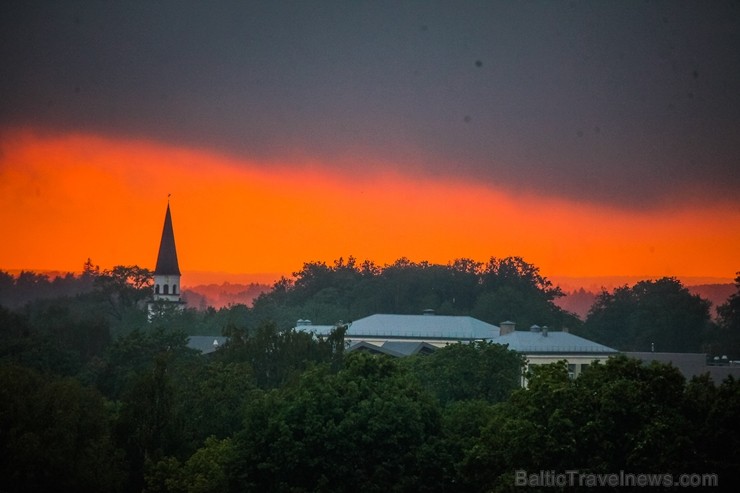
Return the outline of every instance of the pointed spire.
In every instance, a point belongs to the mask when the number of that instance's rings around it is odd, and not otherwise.
[[[173,229],[168,196],[168,202],[164,224],[159,250],[156,266],[154,273],[156,275],[180,275]]]

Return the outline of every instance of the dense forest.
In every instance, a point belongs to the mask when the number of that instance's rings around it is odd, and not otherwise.
[[[531,368],[526,389],[519,388],[524,358],[503,346],[486,342],[451,345],[434,353],[397,359],[344,350],[344,322],[374,313],[418,313],[429,307],[443,314],[467,314],[495,324],[510,318],[525,327],[534,323],[571,330],[619,349],[642,349],[649,340],[665,350],[692,351],[711,349],[736,357],[740,318],[740,284],[712,321],[709,304],[670,277],[600,293],[584,323],[552,303],[561,293],[536,268],[519,258],[492,259],[484,264],[462,259],[443,266],[402,260],[382,267],[351,259],[312,263],[257,298],[253,305],[201,310],[162,310],[150,321],[144,304],[151,294],[151,272],[133,265],[102,270],[88,261],[81,274],[52,279],[28,271],[16,277],[0,272],[0,491],[220,492],[225,491],[514,491],[517,472],[577,470],[584,473],[717,474],[722,488],[736,485],[740,454],[740,381],[712,382],[707,376],[686,381],[676,368],[618,357],[589,367],[578,379],[570,380],[564,363]],[[187,347],[188,334],[227,334],[229,342],[207,357]],[[299,317],[338,326],[331,336],[321,339],[290,329]]]
[[[445,265],[417,262],[402,258],[389,265],[379,266],[369,261],[359,262],[351,257],[330,263],[310,262],[290,278],[282,278],[269,290],[258,295],[251,305],[235,304],[217,309],[198,306],[168,316],[167,323],[190,335],[221,335],[228,326],[255,327],[262,323],[274,322],[280,330],[294,327],[298,319],[308,319],[319,325],[354,320],[377,313],[417,314],[428,308],[441,315],[468,315],[496,325],[505,320],[514,320],[522,331],[535,324],[559,330],[564,329],[622,351],[703,352],[709,355],[740,359],[740,331],[738,295],[734,294],[713,311],[710,301],[693,294],[675,278],[648,280],[602,292],[595,299],[584,321],[559,307],[556,301],[563,296],[562,290],[541,274],[538,268],[518,257],[492,258],[486,263],[457,259]],[[149,297],[151,272],[136,266],[120,266],[102,271],[88,259],[80,275],[69,274],[52,279],[32,272],[21,272],[16,278],[0,270],[0,305],[30,316],[34,326],[42,329],[64,318],[98,326],[113,339],[140,327],[147,321],[141,304]],[[735,288],[740,289],[740,275]]]

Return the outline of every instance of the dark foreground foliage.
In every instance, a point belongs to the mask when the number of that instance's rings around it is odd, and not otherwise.
[[[255,318],[260,309],[241,306],[218,311],[169,313],[148,322],[141,302],[148,291],[147,272],[129,268],[90,274],[89,290],[62,298],[38,300],[12,310],[0,306],[0,492],[67,491],[160,492],[339,491],[465,492],[522,491],[514,485],[517,472],[578,470],[583,473],[715,473],[723,490],[736,487],[740,453],[740,381],[711,382],[706,376],[686,382],[674,367],[656,364],[647,366],[621,356],[587,368],[576,381],[569,379],[565,363],[532,368],[525,389],[520,388],[523,357],[496,344],[451,345],[436,352],[397,360],[344,350],[342,325],[331,337],[321,339]],[[327,269],[310,267],[293,285],[278,287],[260,302],[280,311],[288,298],[307,295],[303,309],[320,300],[342,300],[322,289],[308,296],[322,275],[366,276],[365,290],[382,275],[370,265],[338,264]],[[450,269],[460,283],[455,293],[496,285],[501,292],[488,301],[515,300],[517,277],[529,271],[521,263],[496,263],[494,276],[487,267],[462,263]],[[592,312],[607,321],[625,300],[643,304],[641,314],[662,314],[654,292],[666,292],[686,301],[682,287],[668,280],[604,296]],[[433,299],[404,275],[442,275],[437,267],[400,263],[382,271],[396,283],[387,300],[418,299],[421,308]],[[186,348],[187,335],[205,326],[218,327],[231,341],[207,357]],[[734,334],[737,327],[736,295],[722,308],[716,330]],[[434,294],[454,312],[460,302],[474,310],[480,299]],[[705,305],[692,297],[693,307],[703,312]]]
[[[449,346],[430,355],[399,360],[359,352],[339,353],[326,341],[300,340],[300,336],[265,326],[235,346],[226,345],[208,359],[185,349],[182,336],[165,330],[123,337],[102,359],[101,366],[109,365],[107,376],[89,384],[7,362],[0,364],[0,490],[5,491],[145,491],[150,492],[348,491],[453,492],[514,491],[515,471],[572,470],[601,473],[625,471],[670,473],[701,472],[718,474],[723,487],[735,481],[740,449],[740,382],[731,379],[717,385],[703,377],[686,382],[674,367],[656,364],[648,366],[622,357],[588,367],[577,380],[569,379],[565,363],[532,368],[526,389],[518,389],[523,363],[519,356],[496,345]],[[274,367],[262,361],[258,350],[286,366],[276,376]]]

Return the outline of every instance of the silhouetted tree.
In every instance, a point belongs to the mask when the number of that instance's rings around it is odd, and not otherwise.
[[[497,324],[506,320],[513,320],[521,327],[526,328],[534,324],[558,328],[567,327],[571,329],[579,326],[580,322],[576,316],[565,312],[554,304],[554,299],[564,295],[559,287],[554,287],[548,279],[541,275],[538,268],[519,257],[510,257],[499,259],[492,257],[481,272],[481,292],[472,311],[472,315],[490,323]]]
[[[649,351],[654,347],[655,351],[668,352],[674,351],[685,352],[695,352],[701,350],[702,338],[710,321],[710,303],[697,295],[693,295],[676,278],[663,278],[656,281],[642,281],[631,287],[624,286],[616,289],[611,293],[604,291],[597,298],[587,317],[583,330],[585,336],[617,349],[629,351]]]
[[[434,264],[424,261],[416,263],[404,257],[382,267],[366,261],[359,266],[353,257],[346,262],[341,258],[330,265],[323,262],[306,263],[301,271],[294,273],[295,281],[283,278],[275,284],[271,292],[264,293],[255,300],[252,311],[257,320],[274,320],[280,328],[293,327],[297,319],[309,319],[317,323],[334,323],[340,320],[352,320],[376,313],[416,314],[431,308],[441,314],[472,315],[495,325],[509,318],[526,327],[534,323],[555,328],[565,327],[575,328],[582,323],[575,315],[563,311],[552,302],[563,293],[541,274],[537,268],[517,257],[500,259],[492,258],[486,265],[464,258],[454,260],[446,265]]]
[[[735,284],[737,291],[728,298],[727,302],[721,305],[716,309],[719,316],[718,327],[713,339],[714,344],[710,345],[711,351],[714,355],[725,355],[732,359],[740,359],[740,272],[735,279]]]
[[[125,479],[125,470],[121,451],[116,448],[111,438],[109,416],[102,398],[95,390],[84,387],[72,378],[60,379],[18,366],[0,364],[0,461],[0,490],[6,492],[22,492],[75,491],[81,492],[120,491]]]
[[[430,355],[418,355],[404,359],[403,364],[408,365],[411,371],[431,394],[437,397],[443,406],[456,401],[472,399],[484,400],[493,403],[506,400],[511,392],[520,387],[525,360],[523,356],[501,345],[480,341],[469,344],[452,344],[439,349]]]
[[[439,411],[432,399],[391,359],[374,357],[363,353],[352,353],[341,371],[333,374],[326,365],[307,370],[297,383],[279,392],[266,393],[262,400],[251,405],[246,416],[244,429],[235,436],[233,442],[233,459],[227,468],[232,491],[322,491],[343,492],[420,491],[439,490],[442,473],[434,447],[441,425]]]
[[[217,360],[227,363],[247,363],[251,368],[255,383],[261,388],[274,388],[279,387],[293,380],[310,366],[319,363],[332,363],[336,366],[341,359],[344,346],[343,335],[347,328],[339,325],[335,333],[324,339],[316,339],[312,334],[302,331],[288,330],[280,331],[274,323],[261,324],[253,333],[232,326],[227,333],[231,339],[213,355]]]

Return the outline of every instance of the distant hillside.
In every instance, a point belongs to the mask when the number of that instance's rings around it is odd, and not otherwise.
[[[703,284],[688,286],[689,291],[702,297],[712,302],[713,307],[712,316],[716,316],[716,308],[720,305],[726,303],[729,297],[736,292],[736,288],[734,284]]]
[[[194,286],[184,289],[182,295],[183,299],[187,302],[189,307],[204,309],[210,306],[216,308],[222,308],[230,305],[241,304],[251,306],[253,300],[263,292],[270,291],[271,285],[254,283],[246,284],[232,283],[226,282],[222,284],[207,284]]]
[[[565,296],[559,298],[554,301],[555,304],[566,311],[576,314],[581,320],[585,320],[589,310],[595,301],[597,294],[591,291],[587,291],[582,288],[569,292],[565,292]]]
[[[566,295],[556,300],[555,303],[563,309],[576,314],[584,321],[598,294],[597,292],[589,291],[581,288],[570,291],[565,291]],[[702,284],[700,285],[690,285],[686,286],[690,292],[710,301],[712,304],[712,310],[711,315],[716,318],[716,310],[717,306],[724,304],[728,299],[736,290],[734,284]]]

